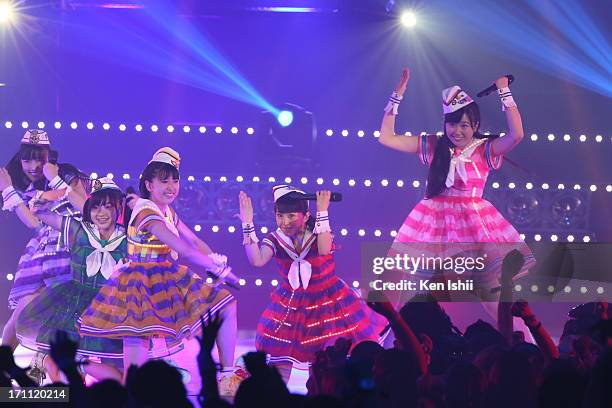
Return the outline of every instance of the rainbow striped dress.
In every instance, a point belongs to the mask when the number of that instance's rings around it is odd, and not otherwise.
[[[153,220],[163,222],[174,233],[178,236],[177,228],[179,220],[174,210],[168,208],[164,214],[154,202],[144,199],[139,199],[136,204],[128,228],[128,264],[116,271],[82,315],[76,324],[82,336],[114,337],[162,337],[169,341],[178,342],[199,332],[201,328],[200,316],[206,321],[209,310],[212,317],[236,300],[226,289],[206,284],[204,280],[184,266],[178,263],[176,254],[164,243],[144,228],[146,223]],[[140,221],[136,224],[137,216]]]
[[[278,228],[262,240],[262,245],[272,248],[281,278],[279,284],[271,294],[271,302],[262,315],[257,327],[256,338],[256,349],[270,355],[270,363],[294,363],[302,365],[313,361],[316,352],[333,343],[339,337],[351,338],[355,346],[359,341],[369,340],[377,341],[386,323],[383,318],[372,311],[354,290],[335,274],[335,262],[332,254],[319,256],[316,235],[307,230],[303,240],[302,250],[298,252],[294,247],[292,241]]]

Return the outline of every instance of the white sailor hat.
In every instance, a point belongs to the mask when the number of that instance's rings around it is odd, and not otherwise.
[[[289,185],[278,185],[273,187],[273,192],[274,200],[275,204],[280,198],[289,194],[305,194],[305,192],[294,187]]]
[[[50,144],[49,138],[47,132],[39,129],[31,129],[26,131],[22,139],[21,140],[21,144],[32,145],[45,145],[49,146]]]
[[[474,101],[466,92],[462,90],[459,86],[455,85],[442,91],[443,108],[443,113],[446,114],[454,112],[474,102]]]
[[[149,162],[149,164],[153,162],[160,162],[169,164],[179,170],[180,164],[180,156],[178,152],[169,147],[163,147],[156,151],[152,158]]]

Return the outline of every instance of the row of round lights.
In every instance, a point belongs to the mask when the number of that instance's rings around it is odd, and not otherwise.
[[[256,278],[252,281],[255,286],[263,286],[264,284],[264,280],[260,278]],[[279,285],[279,281],[277,279],[274,279],[270,280],[270,285],[274,287],[275,287]],[[243,278],[241,278],[238,282],[240,286],[246,286],[247,284],[247,280]],[[359,281],[355,280],[351,283],[354,288],[359,288],[360,284]],[[212,284],[214,281],[214,279],[209,277],[205,279],[207,283]]]
[[[351,234],[356,234],[361,237],[365,237],[367,235],[372,235],[375,237],[381,237],[385,235],[395,238],[398,233],[395,229],[391,230],[384,234],[381,229],[375,229],[368,231],[363,228],[359,228]],[[524,234],[520,234],[521,239],[524,240],[528,238],[532,238],[536,241],[549,240],[552,242],[557,242],[563,239],[561,235],[554,234],[547,236],[537,233],[532,236],[528,236]],[[218,225],[213,225],[209,227],[211,232],[216,233],[221,232],[222,227]],[[229,233],[236,233],[238,230],[236,226],[230,225],[224,228]],[[345,228],[340,228],[338,233],[342,236],[349,236],[349,229]],[[568,234],[565,238],[567,242],[574,242],[578,237],[572,234]],[[261,226],[259,230],[262,234],[266,234],[271,230],[266,226]],[[591,242],[591,237],[588,235],[582,235],[582,241],[586,243]],[[203,231],[202,225],[196,224],[193,229],[197,232]]]
[[[401,179],[393,181],[383,178],[378,183],[383,187],[388,187],[394,185],[400,188],[404,187],[407,182]],[[578,190],[582,190],[583,184],[567,185],[560,183],[555,187],[559,190],[571,189]],[[270,183],[275,183],[281,180],[288,184],[294,181],[292,177],[278,178],[271,176],[266,179]],[[366,187],[371,187],[375,184],[373,180],[369,179],[365,179],[360,182]],[[349,187],[354,187],[358,184],[357,180],[351,178],[345,181]],[[411,182],[412,187],[419,188],[423,183],[417,179]],[[592,192],[596,192],[600,187],[595,184],[589,184],[588,189]],[[340,186],[342,181],[338,178],[333,178],[330,183],[336,186]],[[516,189],[518,184],[514,182],[510,182],[506,185],[508,189]],[[311,181],[306,177],[301,177],[298,179],[301,184],[307,184]],[[233,179],[237,182],[244,182],[248,179],[242,176],[237,176]],[[529,182],[525,184],[525,189],[530,190],[536,188],[533,183]],[[543,183],[539,186],[543,190],[549,190],[551,187],[549,183]],[[226,176],[219,176],[218,182],[228,182],[229,178]],[[493,182],[491,185],[493,189],[497,189],[501,188],[500,182]],[[251,179],[252,182],[262,182],[262,178],[254,175]],[[326,181],[320,177],[314,181],[319,185],[323,185]],[[201,179],[205,182],[213,182],[212,176],[206,176]],[[121,177],[125,180],[130,180],[132,176],[125,172]],[[192,182],[196,182],[196,177],[191,175],[187,177],[187,181]],[[612,192],[612,185],[609,184],[604,187],[607,192]],[[93,179],[98,178],[98,173],[93,172],[89,175]],[[113,179],[115,174],[109,172],[106,177]],[[585,190],[588,185],[584,185]]]
[[[534,142],[540,140],[554,141],[558,139],[568,142],[575,139],[570,134],[558,135],[551,133],[545,136],[532,133],[528,139]],[[205,133],[208,129],[203,125],[194,125],[193,128],[189,125],[183,125],[181,130],[185,133],[189,133],[197,128],[200,133]],[[343,137],[349,137],[352,133],[347,129],[343,129],[336,132]],[[167,125],[165,129],[171,134],[181,125]],[[358,130],[353,133],[359,138],[364,138],[367,133],[363,130]],[[585,134],[581,134],[576,137],[581,142],[585,142],[589,139]],[[599,143],[603,142],[604,138],[602,135],[595,135],[592,139]],[[72,129],[76,130],[79,126],[76,121],[72,121],[67,125]],[[141,124],[136,124],[133,129],[138,132],[143,131],[145,127]],[[149,128],[153,132],[158,132],[161,127],[153,123]],[[122,123],[116,126],[119,131],[126,131],[128,126]],[[95,126],[93,122],[86,122],[85,127],[90,130],[94,130]],[[329,137],[337,133],[332,129],[327,129],[324,134]],[[30,128],[30,123],[26,121],[22,121],[20,126],[25,129]],[[52,124],[55,129],[60,129],[62,126],[62,122],[56,121]],[[8,130],[15,125],[10,121],[5,121],[4,125]],[[251,127],[247,127],[245,132],[251,136],[256,131]],[[46,125],[44,121],[40,121],[36,124],[39,129],[44,129]],[[106,122],[100,126],[105,130],[110,130],[112,126]],[[223,128],[217,125],[214,129],[215,133],[219,134],[223,132]],[[376,130],[370,133],[376,138],[380,138],[380,131]],[[229,132],[236,134],[239,132],[238,127],[231,127]],[[412,136],[413,132],[405,132],[405,135]],[[438,137],[442,135],[442,132],[437,132]],[[418,133],[422,135],[428,134],[427,132]],[[485,132],[486,136],[491,132]],[[501,132],[501,137],[505,134]]]
[[[203,125],[197,125],[192,128],[192,126],[186,125],[181,126],[167,125],[165,128],[167,132],[172,133],[178,128],[181,128],[184,133],[189,133],[197,130],[198,132],[203,134],[207,132],[207,127]],[[122,123],[116,126],[119,131],[124,132],[128,130],[128,126]],[[74,130],[78,129],[79,125],[76,121],[72,121],[67,126]],[[92,130],[96,127],[93,122],[86,122],[85,126],[88,130]],[[108,123],[104,123],[100,126],[103,130],[108,131],[113,127]],[[136,132],[140,132],[144,130],[144,126],[140,124],[137,124],[133,127]],[[153,132],[157,132],[160,130],[160,126],[153,124],[148,128]],[[219,126],[214,126],[214,132],[218,134],[223,133],[223,127]],[[24,130],[30,128],[30,123],[26,121],[21,122],[21,126]],[[52,124],[55,129],[62,129],[62,122],[57,121]],[[45,122],[39,121],[36,125],[38,129],[44,129],[46,126]],[[246,133],[250,135],[256,133],[253,127],[246,128]],[[13,127],[13,123],[7,120],[4,125],[7,129],[11,129]],[[233,134],[237,134],[240,130],[236,127],[231,127],[229,131]]]
[[[514,287],[515,292],[529,291],[533,293],[546,293],[551,294],[555,293],[556,289],[554,285],[549,285],[545,288],[535,284],[523,287],[524,286],[520,284],[516,284]],[[589,288],[583,285],[575,287],[576,291],[584,295],[585,294],[589,293]],[[597,286],[593,291],[599,295],[603,295],[605,291],[602,286]],[[570,294],[574,290],[571,286],[567,285],[562,289],[565,294]]]

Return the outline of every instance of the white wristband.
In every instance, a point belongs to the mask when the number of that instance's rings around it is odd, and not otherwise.
[[[385,112],[390,113],[394,115],[397,115],[399,106],[400,103],[403,98],[403,96],[394,91],[391,95],[387,104],[385,108],[384,109]]]
[[[318,211],[316,215],[315,226],[313,232],[316,234],[327,232],[331,232],[331,230],[329,220],[328,211]]]
[[[503,87],[505,88],[501,88],[497,91],[501,101],[502,105],[502,111],[506,111],[509,108],[513,107],[517,107],[510,90],[508,87]]]
[[[254,224],[250,223],[242,223],[243,239],[243,245],[248,245],[254,243],[258,243],[259,241],[256,234]]]
[[[3,205],[2,210],[7,211],[13,211],[20,203],[24,203],[18,193],[12,185],[4,189],[2,192]]]
[[[69,187],[67,183],[65,183],[63,179],[58,175],[52,179],[49,183],[49,187],[53,189],[54,190],[65,189]]]

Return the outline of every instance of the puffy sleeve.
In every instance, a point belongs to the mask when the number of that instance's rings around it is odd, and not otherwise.
[[[496,170],[500,168],[502,164],[503,160],[503,155],[493,155],[492,150],[492,139],[488,139],[484,144],[484,157],[487,164],[490,169]]]
[[[276,255],[276,241],[272,233],[269,233],[266,237],[262,239],[261,244],[262,246],[266,246],[268,247],[272,250],[274,255]]]
[[[430,165],[434,154],[437,142],[437,135],[423,135],[418,135],[419,141],[417,152],[419,159],[422,163],[426,165]]]

